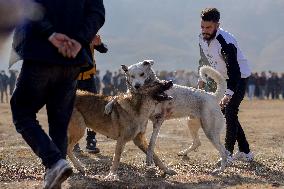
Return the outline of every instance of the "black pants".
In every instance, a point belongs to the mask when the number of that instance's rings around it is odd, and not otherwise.
[[[41,158],[43,165],[49,168],[61,158],[66,159],[67,143],[67,130],[69,122],[73,109],[76,87],[76,79],[79,73],[79,67],[58,65],[48,65],[41,62],[24,61],[15,89],[10,102],[13,119],[17,132],[19,132],[30,147],[31,147],[35,154]],[[42,129],[36,117],[37,112],[45,105],[46,105],[49,127],[49,135]]]
[[[226,124],[227,128],[226,131],[225,146],[228,151],[232,154],[234,150],[234,146],[237,140],[238,143],[239,151],[246,153],[249,153],[250,151],[249,145],[246,138],[245,134],[240,123],[239,122],[238,117],[239,107],[245,95],[245,93],[247,85],[247,78],[244,78],[239,81],[237,88],[230,101],[226,107],[223,111],[224,114],[226,119]]]

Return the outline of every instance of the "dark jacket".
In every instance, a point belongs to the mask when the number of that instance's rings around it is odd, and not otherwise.
[[[28,20],[22,25],[16,28],[14,38],[13,47],[23,60],[32,60],[54,64],[75,65],[80,65],[85,63],[92,64],[92,54],[89,47],[90,42],[104,23],[105,19],[105,11],[103,3],[103,0],[34,0],[42,6],[43,10],[43,15],[40,20],[34,21]],[[82,45],[82,48],[75,59],[64,58],[52,44],[48,41],[48,37],[54,32],[66,34],[67,36],[76,40]]]

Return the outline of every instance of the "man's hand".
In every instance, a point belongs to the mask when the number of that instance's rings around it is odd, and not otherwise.
[[[58,50],[58,52],[62,54],[65,57],[71,58],[75,58],[81,49],[82,47],[80,43],[75,40],[68,37],[67,35],[59,33],[53,33],[48,39]]]
[[[224,96],[221,100],[219,104],[221,107],[221,109],[224,109],[227,105],[231,99],[232,97],[229,95],[224,95]]]
[[[82,48],[81,44],[77,41],[73,39],[71,39],[69,40],[64,42],[62,46],[58,48],[59,53],[60,53],[65,57],[71,58],[75,58],[81,49]]]
[[[198,89],[204,89],[205,85],[205,82],[201,80],[198,80]]]
[[[64,42],[71,40],[67,35],[59,33],[54,33],[47,39],[57,48],[59,48],[63,46],[64,44]]]

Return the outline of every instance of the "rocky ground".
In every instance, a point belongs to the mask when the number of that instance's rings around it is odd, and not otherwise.
[[[130,142],[126,146],[121,159],[121,163],[119,169],[119,180],[111,181],[104,180],[108,173],[114,151],[115,141],[98,134],[98,146],[101,150],[101,154],[95,155],[84,152],[76,155],[88,169],[87,174],[83,175],[77,172],[63,185],[63,188],[71,188],[75,189],[86,188],[188,188],[284,188],[284,101],[244,101],[241,108],[240,119],[252,149],[255,154],[255,161],[251,163],[235,162],[232,166],[227,168],[224,173],[217,175],[211,174],[219,157],[217,152],[205,136],[202,130],[200,132],[202,145],[197,152],[193,152],[186,157],[180,157],[176,155],[180,150],[190,145],[191,139],[186,124],[186,119],[166,121],[162,127],[156,147],[158,154],[169,167],[175,170],[179,174],[172,176],[164,175],[161,171],[154,167],[145,167],[145,155]],[[44,171],[39,159],[35,156],[12,125],[10,109],[8,104],[0,104],[0,189],[31,188],[42,188],[42,179]],[[46,130],[47,123],[44,109],[39,114],[39,119]],[[79,143],[84,150],[85,145],[85,140],[83,140]],[[150,136],[151,130],[151,125],[149,125],[147,134]],[[224,138],[224,134],[222,134],[222,141]]]

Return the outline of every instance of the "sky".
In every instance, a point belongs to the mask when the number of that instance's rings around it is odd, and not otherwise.
[[[204,0],[200,1],[191,0],[104,0],[106,11],[106,20],[105,24],[99,32],[103,40],[110,50],[105,54],[96,53],[97,66],[103,73],[108,69],[112,71],[119,69],[121,64],[130,65],[145,59],[153,59],[155,62],[154,69],[159,70],[167,70],[171,71],[180,70],[196,70],[197,68],[199,57],[198,36],[200,31],[200,11],[206,7],[215,7],[219,9],[221,13],[221,27],[233,34],[236,38],[241,49],[251,65],[253,71],[271,70],[273,71],[284,72],[284,53],[282,52],[284,48],[284,27],[283,23],[284,13],[284,0]],[[3,58],[0,62],[0,69],[7,69],[7,60]],[[8,55],[8,49],[4,53]]]

